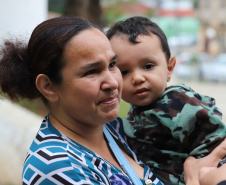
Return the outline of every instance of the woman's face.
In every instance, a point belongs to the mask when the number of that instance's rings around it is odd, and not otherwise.
[[[66,64],[62,70],[62,75],[63,81],[61,85],[56,86],[56,89],[58,100],[53,109],[55,116],[66,122],[70,122],[74,125],[76,124],[93,126],[105,123],[115,119],[119,112],[119,103],[121,98],[122,84],[122,79],[120,71],[116,66],[116,56],[112,49],[108,40],[103,33],[96,29],[90,29],[82,32],[75,36],[67,43],[63,57]]]

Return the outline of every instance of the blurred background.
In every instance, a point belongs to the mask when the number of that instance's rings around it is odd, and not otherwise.
[[[215,98],[217,106],[226,114],[226,80],[226,0],[120,0],[18,0],[0,0],[0,45],[6,39],[10,39],[19,38],[27,41],[32,31],[38,24],[47,19],[62,15],[76,16],[84,18],[98,25],[106,30],[115,22],[131,16],[138,15],[146,16],[158,24],[166,34],[172,54],[176,56],[177,62],[171,82],[168,84],[185,83],[189,85],[196,91],[202,94],[211,96]],[[9,101],[6,95],[1,94],[0,107],[0,175],[0,185],[14,185],[21,184],[21,177],[23,161],[27,151],[38,129],[43,118],[48,112],[39,99],[31,102],[24,100],[17,103]],[[122,100],[120,107],[120,116],[125,118],[129,105]],[[222,119],[226,122],[225,115]]]

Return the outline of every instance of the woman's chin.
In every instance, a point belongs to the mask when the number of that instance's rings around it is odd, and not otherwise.
[[[108,121],[107,122],[113,121],[114,120],[118,117],[119,111],[120,110],[112,110],[107,117],[108,117]]]

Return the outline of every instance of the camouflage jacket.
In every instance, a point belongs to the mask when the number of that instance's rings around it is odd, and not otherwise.
[[[155,103],[142,107],[131,105],[127,118],[123,120],[124,129],[127,135],[130,146],[141,160],[147,164],[162,181],[168,184],[184,184],[183,163],[188,156],[192,156],[199,158],[207,155],[221,142],[222,142],[226,135],[226,126],[222,120],[222,113],[215,105],[215,100],[210,97],[202,95],[197,93],[189,87],[183,84],[178,84],[173,86],[167,87],[165,91],[159,99]]]

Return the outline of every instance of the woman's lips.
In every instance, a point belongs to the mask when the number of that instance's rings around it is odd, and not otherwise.
[[[118,102],[118,97],[116,94],[115,96],[109,97],[102,100],[97,104],[105,104],[110,105],[114,104]]]

